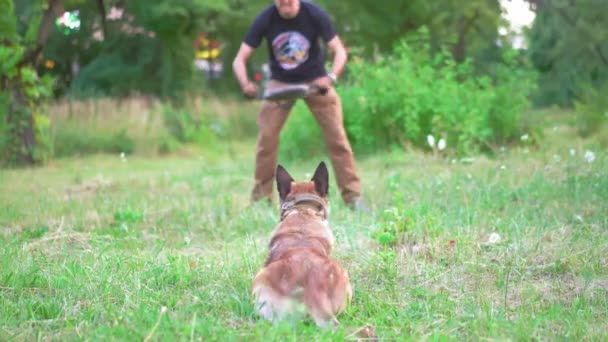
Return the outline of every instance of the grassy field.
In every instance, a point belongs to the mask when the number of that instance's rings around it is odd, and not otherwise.
[[[39,169],[0,171],[0,341],[69,340],[258,341],[285,340],[353,340],[353,330],[368,324],[374,327],[379,340],[608,340],[608,157],[593,140],[580,140],[566,124],[548,125],[542,145],[506,148],[494,158],[479,157],[467,160],[454,160],[437,155],[398,151],[358,160],[368,201],[373,210],[369,215],[350,212],[341,204],[333,178],[331,223],[337,238],[335,257],[349,270],[354,286],[354,300],[336,331],[318,331],[310,321],[272,325],[256,318],[249,295],[250,281],[264,260],[269,233],[277,221],[277,207],[247,202],[252,183],[253,143],[231,144],[231,154],[195,154],[160,158],[107,155],[59,160]],[[296,178],[309,177],[320,159],[297,163],[283,163]]]

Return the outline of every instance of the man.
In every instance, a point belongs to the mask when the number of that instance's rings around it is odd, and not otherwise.
[[[267,85],[269,89],[291,84],[314,84],[329,89],[324,95],[313,94],[305,98],[305,102],[322,129],[342,198],[353,209],[366,209],[361,199],[361,187],[352,150],[343,126],[343,116],[341,100],[332,86],[343,71],[347,58],[347,53],[326,12],[317,5],[307,1],[293,0],[275,0],[273,4],[262,11],[255,19],[248,31],[233,62],[233,70],[244,94],[251,97],[257,95],[257,85],[248,79],[246,67],[247,60],[261,43],[262,39],[266,39],[270,58],[271,78]],[[257,120],[259,130],[255,166],[255,184],[252,194],[253,202],[265,198],[271,199],[279,144],[280,132],[295,102],[291,101],[284,105],[271,101],[264,101]],[[331,73],[326,71],[319,39],[322,38],[334,55]]]

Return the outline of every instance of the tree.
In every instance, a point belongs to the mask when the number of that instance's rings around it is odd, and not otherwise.
[[[145,0],[108,0],[94,2],[73,0],[66,0],[66,10],[79,10],[81,18],[81,28],[68,36],[57,33],[51,37],[51,41],[44,53],[47,58],[55,60],[58,66],[55,72],[70,85],[70,95],[81,96],[112,96],[119,97],[128,96],[134,93],[140,93],[174,99],[193,87],[199,79],[193,65],[194,51],[193,42],[200,33],[206,32],[221,36],[217,29],[217,25],[228,11],[228,1],[198,0],[161,0],[152,2]],[[69,66],[75,59],[82,67],[77,75],[69,75]]]
[[[398,0],[382,3],[381,7],[378,1],[372,0],[335,1],[327,0],[317,1],[332,13],[338,29],[348,45],[362,47],[370,54],[374,49],[381,53],[389,53],[398,41],[424,26],[430,31],[432,44],[436,49],[447,47],[451,50],[455,59],[461,61],[468,57],[474,58],[483,54],[486,49],[495,47],[495,42],[498,37],[498,28],[501,22],[500,7],[497,0],[473,0],[469,1],[449,0],[441,0],[432,2],[421,0]]]
[[[61,11],[62,5],[61,0],[33,1],[27,4],[22,1],[21,5],[27,5],[28,13],[28,25],[21,27],[18,23],[13,0],[0,0],[0,73],[1,77],[0,90],[0,122],[0,163],[5,164],[33,164],[47,159],[51,151],[49,132],[49,122],[44,113],[44,100],[50,93],[50,80],[40,78],[35,69],[35,65],[49,37],[55,18]]]
[[[598,89],[608,81],[608,10],[608,2],[604,0],[535,0],[532,5],[536,12],[536,19],[529,33],[529,55],[536,68],[541,72],[539,93],[536,100],[538,105],[547,105],[554,104],[569,106],[585,92],[587,87]]]

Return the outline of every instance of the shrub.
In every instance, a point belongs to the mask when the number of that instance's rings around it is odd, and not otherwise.
[[[508,143],[520,137],[523,132],[522,113],[529,105],[528,97],[534,86],[534,73],[519,61],[517,52],[508,50],[503,55],[501,63],[493,66],[492,74],[477,75],[470,60],[457,64],[448,52],[431,54],[429,44],[413,43],[403,40],[396,47],[392,55],[380,57],[376,62],[352,61],[349,65],[349,80],[337,88],[343,103],[346,129],[355,150],[360,153],[370,153],[380,149],[396,146],[412,146],[428,149],[427,136],[432,135],[438,140],[442,137],[447,143],[446,151],[460,155],[467,155],[480,152],[492,145]],[[284,156],[297,155],[304,157],[315,150],[310,148],[318,138],[318,130],[309,126],[317,124],[312,120],[299,118],[298,106],[294,112],[297,122],[288,124],[284,132]],[[429,41],[423,38],[415,41]]]

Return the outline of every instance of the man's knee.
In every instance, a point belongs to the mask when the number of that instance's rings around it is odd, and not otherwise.
[[[352,153],[352,149],[347,139],[345,138],[334,137],[330,137],[328,141],[327,142],[328,147],[331,153],[336,154],[350,154]]]

